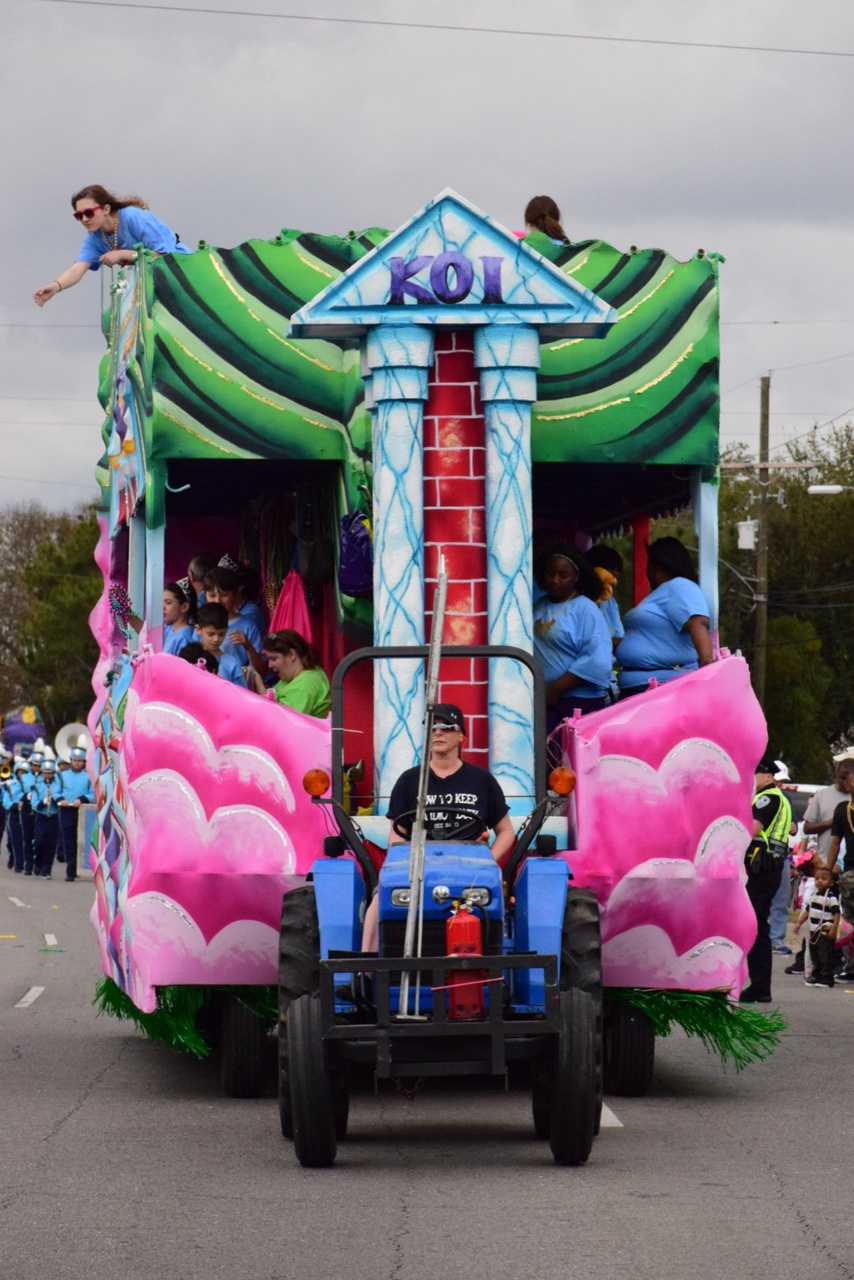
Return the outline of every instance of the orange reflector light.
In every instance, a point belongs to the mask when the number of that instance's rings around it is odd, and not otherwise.
[[[568,796],[574,791],[576,783],[576,776],[572,770],[563,766],[559,766],[551,771],[548,778],[548,784],[549,790],[561,796]]]
[[[330,776],[325,770],[318,768],[314,768],[307,771],[303,777],[302,783],[304,789],[309,796],[316,797],[321,797],[327,792],[330,786]]]

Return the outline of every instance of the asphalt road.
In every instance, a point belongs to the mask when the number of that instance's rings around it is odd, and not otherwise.
[[[215,1069],[151,1044],[121,1023],[95,1015],[90,1003],[99,972],[87,918],[92,885],[26,879],[0,870],[0,1270],[10,1280],[292,1280],[444,1280],[444,1276],[610,1280],[854,1278],[852,1070],[854,1066],[854,992],[810,990],[780,973],[775,988],[790,1029],[774,1059],[737,1077],[684,1037],[659,1041],[654,1092],[644,1100],[609,1100],[621,1127],[604,1128],[588,1165],[577,1171],[554,1167],[546,1144],[534,1140],[526,1095],[467,1091],[355,1097],[347,1140],[332,1171],[302,1171],[279,1131],[274,1098],[235,1102],[219,1096]],[[39,986],[44,990],[23,1008],[16,1005]]]

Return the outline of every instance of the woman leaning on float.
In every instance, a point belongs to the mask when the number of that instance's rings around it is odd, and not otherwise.
[[[88,232],[75,263],[51,282],[37,290],[34,295],[35,304],[42,307],[61,291],[68,289],[79,283],[89,270],[97,270],[102,266],[115,266],[133,262],[136,258],[136,245],[159,253],[189,253],[188,249],[179,243],[175,233],[151,213],[139,197],[118,198],[98,183],[83,188],[71,197],[73,216]]]

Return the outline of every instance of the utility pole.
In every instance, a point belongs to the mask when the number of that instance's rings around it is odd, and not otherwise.
[[[760,487],[757,536],[756,607],[753,671],[753,685],[758,700],[764,708],[766,684],[768,606],[768,576],[769,440],[770,374],[761,377],[760,398],[759,469],[758,479]]]

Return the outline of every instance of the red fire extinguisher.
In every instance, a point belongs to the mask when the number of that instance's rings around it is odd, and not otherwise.
[[[482,971],[463,970],[448,972],[448,1020],[475,1020],[484,1018],[485,1009],[483,980],[488,976]],[[448,956],[482,955],[482,931],[480,917],[465,906],[455,902],[452,912],[446,922],[446,952]]]

